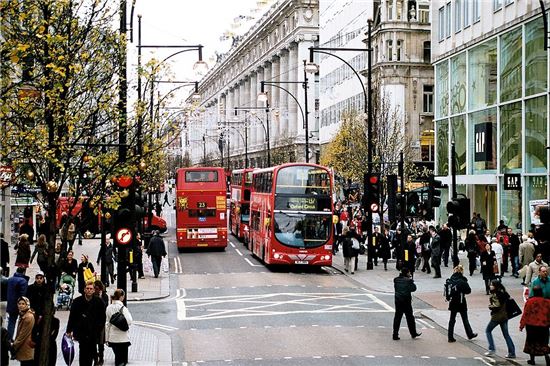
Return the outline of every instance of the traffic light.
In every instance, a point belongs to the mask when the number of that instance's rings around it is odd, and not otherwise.
[[[457,229],[461,229],[466,228],[470,218],[470,199],[466,198],[460,198],[449,201],[447,204],[448,220],[448,225]]]
[[[418,216],[419,212],[420,199],[418,193],[416,192],[407,192],[406,207],[406,212],[407,216],[411,216],[413,217]]]
[[[365,209],[373,213],[377,213],[380,212],[380,204],[381,182],[379,173],[364,173],[364,200],[363,204]]]
[[[397,220],[397,216],[400,215],[400,198],[398,198],[397,189],[397,175],[386,175],[387,185],[387,197],[388,217],[390,222],[394,222]]]

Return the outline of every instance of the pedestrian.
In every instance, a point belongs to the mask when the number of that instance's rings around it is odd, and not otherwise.
[[[112,244],[110,237],[107,236],[105,246],[101,246],[98,255],[96,263],[99,267],[101,260],[105,265],[107,277],[103,280],[106,286],[108,287],[110,283],[115,283],[116,277],[114,273],[114,263],[116,260],[116,250]]]
[[[21,267],[18,267],[12,277],[8,278],[7,289],[7,298],[6,311],[8,315],[8,333],[11,340],[14,334],[15,328],[16,323],[19,312],[18,307],[18,299],[26,295],[28,285],[29,277],[25,275],[25,269]]]
[[[486,250],[481,254],[480,258],[481,266],[481,272],[485,284],[486,294],[489,295],[490,293],[490,285],[491,281],[495,278],[495,272],[499,272],[498,271],[495,252],[491,248],[491,244],[486,244]]]
[[[35,359],[39,360],[40,356],[41,336],[42,335],[44,322],[43,321],[45,304],[46,300],[51,302],[51,306],[53,309],[53,302],[52,297],[47,297],[47,286],[45,283],[45,277],[43,271],[37,271],[33,284],[29,285],[26,292],[26,296],[29,300],[34,314],[35,320],[33,331],[33,337],[36,344],[35,347]]]
[[[542,253],[537,253],[535,257],[535,260],[528,265],[527,272],[525,280],[526,285],[531,285],[532,278],[533,279],[534,279],[533,274],[535,274],[539,273],[540,267],[543,266],[548,267],[548,264],[543,261],[542,260]]]
[[[403,267],[398,277],[394,278],[395,306],[395,312],[393,324],[393,340],[399,340],[399,329],[403,315],[405,315],[408,328],[412,338],[414,339],[422,335],[416,331],[416,323],[412,308],[412,292],[416,291],[416,286],[407,267]]]
[[[529,298],[525,304],[519,327],[520,331],[526,330],[526,338],[523,352],[529,354],[530,358],[527,363],[531,365],[535,365],[535,356],[545,356],[546,365],[550,365],[550,359],[549,355],[550,351],[549,342],[550,312],[550,299],[545,299],[541,288],[537,286],[533,288],[533,297]]]
[[[506,309],[506,302],[510,297],[501,282],[497,280],[493,280],[490,285],[490,292],[491,294],[489,308],[491,311],[491,319],[486,328],[486,332],[489,348],[485,355],[493,355],[496,350],[492,334],[492,330],[497,326],[500,326],[503,335],[507,344],[508,352],[505,357],[511,359],[515,358],[515,347],[508,331],[508,317]]]
[[[520,240],[518,235],[514,234],[512,229],[510,228],[508,229],[509,245],[509,252],[510,260],[512,268],[512,276],[518,278],[519,276],[518,272],[519,270],[519,252]]]
[[[89,263],[89,258],[87,254],[82,254],[81,257],[81,262],[78,266],[77,278],[78,282],[78,290],[80,294],[84,294],[84,289],[86,282],[90,280],[90,279],[85,277],[85,273],[86,269],[89,269],[93,274],[95,271],[94,266],[90,261]]]
[[[533,237],[533,233],[530,232],[522,237],[523,241],[519,247],[519,262],[521,271],[527,273],[527,266],[534,260],[535,248],[535,244],[536,242]],[[525,274],[522,279],[522,285],[525,285]]]
[[[162,258],[167,255],[165,244],[162,238],[161,238],[158,230],[153,230],[153,236],[150,240],[149,245],[147,249],[146,254],[148,254],[151,259],[155,278],[158,278],[161,266]]]
[[[84,291],[84,295],[75,298],[72,303],[66,330],[66,335],[73,338],[79,342],[79,362],[80,366],[90,366],[97,361],[97,343],[105,322],[105,309],[102,300],[94,295],[94,282],[88,281],[85,286]]]
[[[76,279],[78,271],[78,264],[76,259],[74,259],[74,252],[72,251],[68,251],[70,252],[67,252],[66,258],[62,259],[61,260],[59,265],[60,273],[64,273],[68,274],[74,278],[75,279]]]
[[[31,254],[29,238],[27,234],[21,234],[18,242],[14,248],[17,250],[16,259],[15,263],[16,267],[28,268],[30,260]]]
[[[391,257],[391,251],[390,244],[388,238],[388,231],[386,228],[384,234],[380,233],[379,232],[377,238],[378,256],[381,258],[384,265],[384,270],[387,271],[387,265],[388,261]]]
[[[42,272],[47,272],[48,266],[48,253],[47,249],[46,236],[42,233],[38,238],[35,248],[32,254],[30,259],[30,263],[32,263],[36,255],[37,257],[37,262],[39,267]]]
[[[431,274],[430,261],[431,253],[431,249],[430,245],[431,237],[428,227],[424,226],[422,230],[422,233],[420,237],[420,241],[422,248],[422,255],[423,261],[422,272],[426,272],[427,274]]]
[[[25,219],[23,223],[20,227],[19,232],[20,235],[26,234],[29,242],[30,243],[32,244],[34,240],[34,235],[35,233],[32,224],[31,224],[29,219]]]
[[[470,276],[472,276],[477,267],[477,258],[479,254],[478,244],[478,240],[474,230],[470,230],[464,242],[464,246],[466,251],[469,264],[468,268]]]
[[[109,297],[105,291],[105,288],[101,280],[95,280],[94,283],[94,295],[102,300],[105,311],[109,303]],[[105,333],[105,327],[104,324],[99,333],[99,337],[97,341],[98,357],[97,366],[100,366],[104,364],[104,355]]]
[[[20,297],[17,301],[17,304],[19,316],[19,320],[17,328],[17,333],[16,337],[11,345],[12,350],[15,355],[15,359],[19,361],[21,366],[35,366],[34,355],[34,347],[35,345],[32,339],[32,332],[34,327],[35,319],[34,314],[30,307],[30,302],[28,298],[24,297]]]
[[[129,340],[129,334],[128,330],[125,331],[118,328],[110,322],[111,317],[118,312],[122,312],[129,326],[132,324],[132,317],[127,307],[125,307],[123,303],[125,295],[124,289],[116,289],[111,298],[112,302],[106,309],[105,337],[108,344],[113,350],[115,357],[115,365],[120,366],[125,366],[128,362],[128,349],[131,344]]]
[[[433,278],[441,278],[441,268],[440,270],[441,262],[441,250],[440,237],[437,232],[434,226],[430,226],[429,231],[431,236],[430,240],[431,254],[431,265],[434,269],[435,274]]]
[[[441,230],[439,231],[441,251],[443,263],[445,267],[448,267],[449,258],[450,250],[452,242],[452,233],[447,224],[443,224]]]
[[[497,266],[495,267],[496,269],[494,273],[495,277],[502,277],[503,268],[502,263],[503,265],[503,255],[504,251],[503,246],[502,244],[504,240],[501,235],[501,237],[497,238],[492,238],[491,247],[492,250],[495,254]]]
[[[403,255],[403,267],[407,267],[409,270],[412,278],[414,278],[415,266],[416,258],[415,260],[416,252],[416,245],[413,236],[409,234],[407,238]]]
[[[2,269],[1,274],[7,277],[9,276],[9,262],[10,258],[9,251],[9,244],[4,239],[4,233],[0,233],[0,267],[2,267]]]
[[[469,322],[467,306],[466,295],[472,293],[467,279],[463,274],[464,270],[463,266],[459,264],[453,269],[453,273],[449,280],[449,286],[451,286],[451,299],[449,303],[450,316],[448,328],[448,342],[452,343],[457,341],[454,337],[454,329],[457,314],[461,315],[462,320],[466,334],[469,340],[477,337],[477,333],[474,333]]]
[[[532,280],[530,292],[529,297],[534,296],[533,288],[537,287],[541,288],[543,295],[544,299],[550,299],[550,282],[548,278],[548,267],[544,266],[539,266],[538,276]]]

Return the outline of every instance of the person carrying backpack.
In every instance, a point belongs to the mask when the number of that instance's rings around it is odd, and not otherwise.
[[[445,296],[447,301],[449,301],[449,305],[450,317],[448,327],[448,342],[451,343],[456,342],[454,335],[454,325],[455,327],[457,313],[460,313],[467,337],[470,340],[477,337],[477,333],[474,333],[468,319],[466,295],[471,293],[471,289],[468,283],[467,278],[463,275],[464,269],[462,265],[457,265],[452,272],[454,272],[450,278],[446,280],[445,287]]]

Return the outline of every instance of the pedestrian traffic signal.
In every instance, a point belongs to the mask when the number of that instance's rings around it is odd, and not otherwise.
[[[377,213],[380,212],[380,203],[381,181],[379,173],[364,173],[364,200],[363,204],[365,209],[373,213]]]
[[[413,191],[414,192],[407,192],[406,201],[406,212],[407,216],[411,216],[414,217],[418,216],[419,212],[420,199],[418,193]]]

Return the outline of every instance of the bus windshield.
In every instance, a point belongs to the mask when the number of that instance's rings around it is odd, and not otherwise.
[[[299,195],[307,194],[322,195],[328,195],[330,188],[330,177],[328,171],[314,167],[308,166],[290,166],[280,169],[277,175],[276,189],[276,193]]]
[[[330,237],[330,229],[332,225],[331,220],[331,215],[315,214],[290,213],[286,212],[276,212],[274,224],[275,226],[275,237],[282,244],[293,247],[317,247],[326,243]]]

